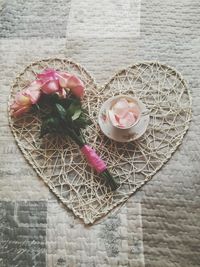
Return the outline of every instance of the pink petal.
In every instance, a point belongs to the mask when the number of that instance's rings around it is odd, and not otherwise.
[[[72,94],[79,98],[81,98],[83,96],[85,87],[83,82],[76,76],[75,75],[71,75],[68,79],[67,84],[67,88],[69,88],[71,90]]]
[[[129,108],[130,106],[129,111],[131,112],[137,117],[139,117],[140,113],[139,107],[134,103],[130,103],[132,104],[129,104]]]
[[[16,117],[17,117],[25,113],[30,110],[30,107],[32,106],[25,106],[23,107],[22,107],[16,110],[11,110],[13,116]]]
[[[136,118],[138,118],[139,117],[141,112],[140,111],[138,108],[137,109],[131,110],[129,111],[133,113]]]
[[[54,80],[58,79],[57,76],[57,72],[53,69],[47,69],[42,72],[43,73],[37,74],[37,78],[43,83],[44,83],[50,80]]]
[[[115,114],[115,118],[118,123],[119,123],[120,117],[119,116]]]
[[[120,118],[120,124],[125,127],[129,127],[135,123],[137,119],[132,112],[128,112],[123,118]]]
[[[114,113],[120,118],[122,118],[129,110],[129,104],[127,100],[123,98],[119,100],[113,105],[113,107],[112,108]]]
[[[30,100],[28,99],[30,98],[24,95],[24,91],[21,91],[17,93],[15,97],[15,102],[21,104],[21,103],[25,104],[29,103]]]
[[[69,78],[68,83],[69,88],[72,88],[78,86],[83,86],[84,88],[84,85],[82,81],[76,76],[75,75],[71,75]]]
[[[114,126],[118,126],[118,121],[116,119],[115,115],[112,110],[109,110],[108,113],[109,113],[109,117],[111,122]]]
[[[59,83],[61,87],[66,88],[68,87],[68,79],[69,79],[71,75],[69,73],[63,72],[59,72],[58,71],[57,76],[59,80]]]
[[[42,85],[40,81],[38,80],[34,81],[29,85],[29,88],[28,86],[26,90],[25,88],[24,94],[25,92],[25,95],[29,96],[32,103],[33,104],[37,103],[38,99],[39,100],[41,93],[41,85]]]
[[[24,90],[22,91],[21,91],[16,94],[14,102],[16,105],[21,107],[22,106],[27,106],[32,104],[31,101],[30,97],[26,95],[25,90]]]
[[[83,96],[84,92],[84,85],[82,81],[76,76],[68,73],[66,72],[55,71],[54,69],[48,69],[37,75],[37,77],[42,84],[42,91],[47,94],[58,92],[63,88],[67,88],[71,90],[72,94],[80,98]]]
[[[73,95],[79,98],[83,98],[82,97],[84,94],[84,86],[78,85],[80,86],[75,87],[70,89]]]
[[[48,94],[50,94],[58,92],[62,89],[60,88],[58,80],[53,80],[48,82],[47,82],[43,85],[41,89],[43,93]]]
[[[83,96],[85,87],[84,88],[84,83],[76,76],[68,73],[66,72],[62,72],[58,71],[57,73],[56,71],[56,76],[59,82],[60,87],[65,88],[66,88],[70,89],[71,93],[77,97],[80,98]]]

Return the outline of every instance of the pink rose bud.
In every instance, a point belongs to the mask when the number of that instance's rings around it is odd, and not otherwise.
[[[30,97],[25,95],[26,94],[22,91],[17,93],[14,101],[11,105],[11,112],[12,116],[17,117],[25,113],[31,109],[32,103]]]
[[[96,154],[95,150],[90,147],[91,146],[85,145],[81,148],[81,151],[85,156],[87,160],[87,161],[91,167],[92,167],[99,173],[101,173],[107,169],[107,167],[104,161]]]
[[[30,83],[30,84],[27,88],[17,93],[13,102],[11,105],[11,112],[14,117],[16,117],[28,112],[33,104],[36,104],[40,97],[41,93],[40,89],[41,87],[41,83],[38,81],[34,81]]]

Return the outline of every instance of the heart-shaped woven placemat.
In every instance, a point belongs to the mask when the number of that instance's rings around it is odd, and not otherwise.
[[[181,142],[188,128],[191,117],[191,98],[186,84],[182,76],[174,69],[166,65],[156,62],[147,62],[135,64],[117,73],[102,87],[98,87],[94,80],[85,69],[71,60],[56,58],[43,60],[30,64],[16,79],[12,88],[10,99],[11,102],[17,91],[22,90],[30,81],[34,80],[36,74],[47,68],[53,68],[66,71],[78,75],[86,85],[86,92],[83,102],[84,107],[88,110],[93,123],[85,132],[86,139],[96,150],[107,163],[111,172],[119,177],[120,187],[117,191],[112,192],[87,164],[77,145],[68,138],[64,138],[49,136],[39,140],[40,119],[33,114],[27,114],[17,119],[12,119],[9,114],[10,125],[18,145],[25,157],[43,180],[60,200],[79,217],[83,219],[86,224],[90,224],[106,214],[116,206],[126,201],[131,195],[148,181],[163,165],[171,156]],[[98,112],[103,102],[110,97],[119,94],[126,94],[138,97],[150,111],[150,123],[146,132],[141,138],[134,142],[121,144],[110,140],[101,133],[97,122]]]

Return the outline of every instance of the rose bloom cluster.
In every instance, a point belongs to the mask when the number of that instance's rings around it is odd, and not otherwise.
[[[32,82],[23,90],[17,93],[13,103],[11,105],[11,112],[12,116],[17,117],[27,112],[31,109],[31,106],[35,104],[39,101],[41,94],[53,94],[57,93],[59,95],[64,98],[66,97],[66,89],[70,89],[71,93],[78,98],[82,98],[84,91],[84,85],[82,81],[76,76],[72,74],[66,73],[68,72],[57,71],[53,69],[48,69],[37,75],[37,79]]]

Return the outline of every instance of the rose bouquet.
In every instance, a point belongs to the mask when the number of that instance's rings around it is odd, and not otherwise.
[[[72,74],[51,69],[47,69],[36,76],[36,80],[32,81],[26,88],[16,94],[15,98],[11,106],[11,115],[14,117],[18,117],[27,112],[38,112],[41,118],[41,126],[40,135],[41,139],[44,135],[51,134],[55,134],[64,135],[70,137],[80,148],[90,166],[102,177],[103,177],[112,190],[116,190],[119,187],[114,178],[109,172],[105,163],[96,153],[95,150],[88,145],[84,137],[82,130],[88,126],[91,122],[86,110],[82,108],[81,100],[84,94],[84,83],[76,76]]]

